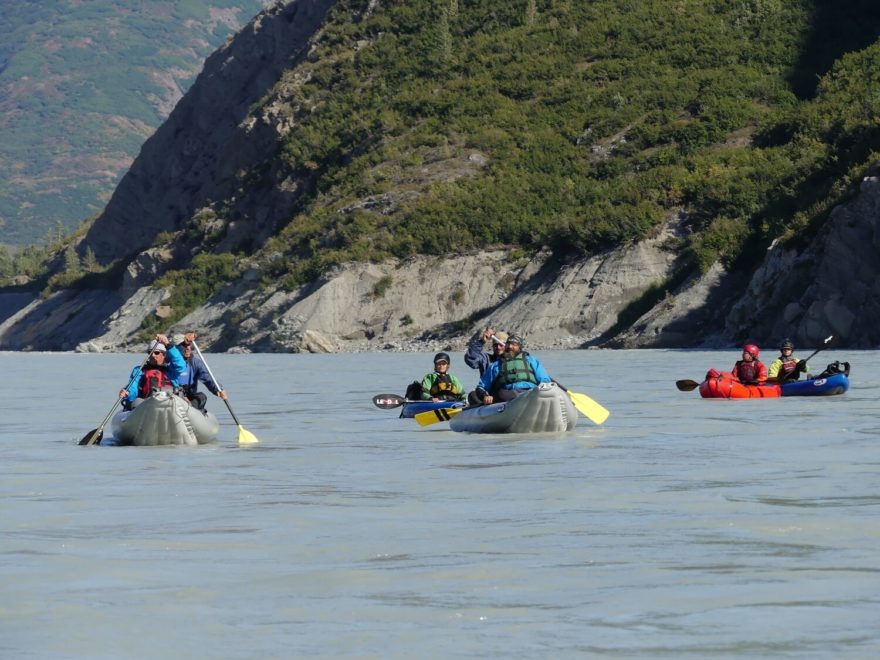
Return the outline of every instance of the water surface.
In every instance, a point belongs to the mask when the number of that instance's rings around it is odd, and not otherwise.
[[[878,352],[826,352],[817,362],[846,359],[853,363],[852,388],[841,397],[709,402],[673,386],[681,377],[699,380],[709,367],[731,368],[736,352],[660,351],[572,351],[538,353],[550,373],[569,388],[593,397],[613,413],[601,428],[582,418],[573,433],[547,436],[482,436],[451,433],[443,423],[424,428],[371,405],[374,393],[397,392],[430,368],[431,354],[284,355],[208,355],[212,369],[229,391],[234,412],[261,443],[239,448],[235,424],[218,399],[208,398],[223,427],[216,445],[191,448],[78,447],[76,442],[108,414],[138,355],[0,354],[6,380],[0,439],[0,658],[498,657],[875,657],[880,649],[880,481]],[[473,387],[477,376],[454,354],[453,371]]]

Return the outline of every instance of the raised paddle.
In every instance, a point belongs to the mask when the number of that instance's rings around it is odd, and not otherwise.
[[[251,433],[242,426],[232,409],[227,399],[223,399],[224,402],[237,426],[239,431],[238,440],[239,444],[251,444],[258,443],[258,439]],[[219,389],[223,389],[218,381],[214,376],[199,349],[195,341],[193,341],[192,345],[197,354],[202,361],[212,379]]]
[[[691,391],[701,384],[691,379],[676,380],[676,387],[681,391]],[[802,361],[806,363],[826,347],[827,345],[835,336],[830,335],[823,341],[822,345],[806,358]]]
[[[440,408],[416,414],[414,417],[420,426],[426,426],[440,422],[447,421],[464,410],[464,408]]]
[[[833,335],[829,335],[823,342],[823,345],[817,349],[805,359],[802,361],[806,363],[821,351],[825,349],[827,345],[834,337]]]
[[[116,401],[110,411],[101,423],[98,428],[94,429],[86,434],[78,443],[79,446],[86,446],[100,443],[103,437],[103,429],[123,399],[117,396]],[[132,375],[128,383],[124,389],[128,389],[136,378],[141,374],[150,357],[149,353],[137,370],[133,371]]]
[[[596,424],[601,425],[609,417],[610,412],[601,405],[586,395],[581,393],[571,391],[560,383],[554,381],[560,388],[568,394],[575,407],[586,417]]]

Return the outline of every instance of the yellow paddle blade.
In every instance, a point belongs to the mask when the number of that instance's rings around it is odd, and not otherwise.
[[[417,413],[414,417],[420,426],[425,426],[444,421],[447,421],[462,411],[464,408],[441,408],[439,409],[426,411],[421,413]]]
[[[574,392],[569,390],[568,393],[574,405],[584,416],[588,418],[596,424],[600,425],[609,417],[610,412],[598,403],[586,395],[581,393]]]
[[[257,438],[251,433],[240,425],[238,426],[239,432],[238,440],[239,444],[253,444],[259,442]]]

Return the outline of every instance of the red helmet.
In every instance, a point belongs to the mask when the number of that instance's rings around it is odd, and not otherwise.
[[[759,349],[756,345],[752,344],[746,344],[743,349],[743,352],[751,354],[753,358],[757,359],[759,355]]]

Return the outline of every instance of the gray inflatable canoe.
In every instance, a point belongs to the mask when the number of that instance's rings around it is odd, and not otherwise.
[[[174,445],[195,445],[215,442],[219,430],[219,424],[215,416],[209,412],[203,412],[193,407],[183,398],[166,391],[158,391],[142,401],[131,411],[123,411],[114,416],[112,422],[113,444],[143,446]]]
[[[578,413],[569,396],[554,383],[543,383],[510,401],[465,409],[450,420],[450,427],[453,431],[477,433],[527,433],[560,432],[571,430],[577,425]]]

